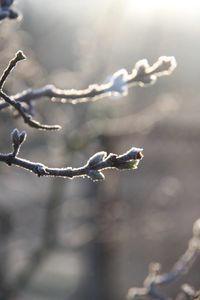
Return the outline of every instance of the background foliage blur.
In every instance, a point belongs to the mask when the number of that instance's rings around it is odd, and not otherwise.
[[[153,1],[151,6],[147,6],[148,1],[110,0],[56,0],[18,0],[15,5],[24,14],[21,22],[6,21],[0,24],[0,66],[1,72],[17,50],[22,49],[28,57],[27,61],[20,64],[8,80],[5,90],[10,94],[15,94],[30,87],[40,87],[47,83],[52,83],[61,88],[85,88],[88,84],[104,82],[114,72],[122,68],[132,69],[138,60],[146,58],[153,64],[160,55],[175,55],[179,66],[172,76],[162,78],[152,87],[131,89],[128,96],[123,98],[108,98],[95,103],[77,105],[57,104],[42,100],[35,103],[37,118],[52,123],[60,123],[64,129],[58,133],[37,131],[26,127],[20,119],[13,119],[10,112],[1,112],[0,124],[1,128],[1,152],[10,150],[10,133],[14,127],[28,131],[28,139],[22,150],[23,157],[52,166],[79,166],[98,150],[120,153],[132,146],[143,147],[145,156],[137,172],[125,172],[107,171],[105,183],[93,183],[88,179],[65,180],[61,179],[37,178],[32,174],[17,168],[0,165],[0,277],[1,299],[60,299],[101,299],[108,300],[125,298],[126,290],[133,285],[140,286],[147,273],[150,261],[160,261],[164,270],[168,270],[185,249],[192,230],[192,224],[199,216],[200,209],[199,160],[200,129],[199,108],[199,83],[200,71],[198,66],[200,49],[200,8],[197,1],[175,1],[173,6],[162,1],[163,6]],[[183,281],[199,288],[199,260]],[[170,296],[176,295],[180,281],[168,288]],[[19,298],[13,296],[13,291],[18,291]]]

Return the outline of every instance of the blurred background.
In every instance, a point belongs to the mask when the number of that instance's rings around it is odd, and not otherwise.
[[[49,124],[61,124],[63,128],[60,132],[43,132],[28,128],[20,118],[13,118],[11,111],[2,111],[0,121],[1,130],[0,151],[7,152],[11,150],[10,133],[14,127],[27,130],[28,138],[21,151],[22,157],[56,167],[70,166],[79,167],[95,152],[103,150],[120,154],[133,146],[144,148],[144,158],[136,171],[105,171],[106,181],[94,184],[88,179],[67,180],[55,178],[38,178],[32,174],[18,168],[0,165],[0,299],[41,300],[90,300],[112,300],[125,299],[128,288],[141,285],[148,272],[149,263],[157,261],[161,263],[164,271],[168,271],[185,250],[192,233],[192,224],[200,215],[199,157],[200,135],[199,101],[200,89],[199,81],[200,75],[199,61],[200,45],[200,1],[99,0],[17,0],[14,6],[22,12],[24,18],[19,22],[5,21],[0,24],[0,67],[1,73],[17,50],[22,49],[28,57],[27,61],[21,63],[8,79],[5,89],[11,96],[30,87],[40,87],[50,82],[61,88],[84,88],[93,83],[102,83],[118,69],[125,68],[130,72],[138,60],[145,58],[152,64],[162,55],[175,56],[179,66],[171,76],[160,78],[155,85],[144,88],[137,87],[130,89],[127,97],[107,98],[95,103],[76,105],[52,103],[46,98],[34,103],[36,119]],[[187,282],[199,289],[200,261],[197,261],[189,273],[165,289],[170,297],[176,296],[182,283]]]

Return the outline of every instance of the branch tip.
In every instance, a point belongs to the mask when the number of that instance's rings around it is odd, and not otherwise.
[[[46,97],[50,98],[52,102],[56,102],[76,104],[86,102],[99,100],[106,97],[111,96],[126,96],[130,87],[134,85],[142,86],[140,87],[151,85],[155,83],[159,77],[164,76],[171,74],[176,67],[177,63],[174,57],[162,56],[151,66],[146,59],[141,60],[136,63],[135,67],[129,75],[126,69],[122,69],[114,73],[110,77],[110,81],[105,84],[91,84],[88,88],[81,90],[77,90],[73,89],[69,90],[56,88],[55,86],[51,85],[47,85],[41,88],[37,89],[28,89],[12,97],[18,102],[23,102],[27,103],[31,101]],[[0,110],[6,108],[9,104],[0,103]]]
[[[16,57],[15,55],[17,61],[24,60],[26,59],[26,57],[22,50],[20,50],[16,53]]]
[[[10,165],[12,164],[30,171],[34,173],[39,176],[50,176],[67,178],[71,179],[77,177],[88,177],[94,181],[104,180],[104,174],[102,173],[104,170],[114,168],[119,170],[126,169],[136,169],[142,157],[139,153],[142,148],[131,148],[130,150],[123,154],[119,155],[111,153],[108,156],[105,151],[101,151],[95,154],[90,158],[88,160],[86,164],[79,168],[66,167],[64,168],[51,168],[42,164],[29,161],[22,158],[18,157],[19,151],[22,144],[26,138],[26,132],[24,131],[20,132],[18,129],[14,129],[11,134],[11,136],[13,151],[12,153],[4,154],[0,153],[0,161]],[[134,149],[134,156],[133,153],[133,149]],[[137,158],[140,157],[140,159]]]

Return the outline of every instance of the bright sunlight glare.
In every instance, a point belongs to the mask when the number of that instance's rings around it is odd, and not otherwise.
[[[127,5],[127,9],[129,13],[142,14],[149,14],[157,12],[159,12],[163,13],[171,11],[175,13],[179,14],[179,16],[186,13],[191,13],[193,14],[200,13],[200,0],[190,0],[192,1],[186,0],[126,0]]]

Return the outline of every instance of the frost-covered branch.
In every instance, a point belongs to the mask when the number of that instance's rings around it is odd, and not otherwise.
[[[181,256],[173,267],[168,273],[160,274],[161,268],[160,263],[155,263],[151,264],[149,269],[149,273],[143,284],[143,288],[133,288],[129,289],[127,296],[128,300],[141,299],[145,299],[143,298],[149,297],[154,299],[165,300],[170,299],[158,291],[158,287],[164,285],[168,284],[187,273],[196,259],[200,253],[200,218],[193,224],[193,236],[189,242],[188,247],[184,254]]]
[[[26,124],[27,124],[31,127],[38,129],[45,130],[58,130],[62,127],[58,125],[50,125],[42,124],[39,122],[35,120],[34,120],[32,116],[26,112],[22,104],[21,103],[16,101],[12,98],[11,98],[6,94],[2,91],[0,89],[0,97],[4,99],[6,103],[15,108],[21,116]]]
[[[23,60],[26,58],[22,51],[18,51],[15,56],[9,63],[6,69],[4,70],[3,74],[0,79],[0,97],[4,99],[5,103],[16,109],[19,114],[20,114],[24,121],[26,123],[31,127],[38,129],[49,130],[59,130],[61,127],[58,125],[51,125],[41,124],[37,121],[35,121],[31,115],[25,111],[24,107],[21,103],[16,101],[15,99],[10,97],[2,91],[2,89],[7,78],[15,67],[19,61]]]
[[[24,91],[20,94],[10,97],[2,91],[2,89],[7,78],[18,62],[26,58],[22,51],[18,51],[13,59],[9,63],[2,76],[0,79],[0,96],[4,101],[0,103],[0,110],[1,110],[9,106],[14,107],[22,117],[25,123],[26,123],[31,127],[38,129],[49,130],[58,130],[62,127],[58,125],[51,125],[41,124],[32,117],[23,106],[22,101],[31,106],[33,100],[39,99],[42,97],[48,97],[57,102],[77,104],[83,102],[94,101],[107,96],[115,95],[127,95],[129,87],[133,85],[145,86],[146,85],[155,83],[158,77],[171,74],[171,72],[176,68],[176,62],[174,57],[168,57],[164,56],[159,58],[157,62],[150,66],[146,60],[140,60],[130,74],[124,69],[120,70],[113,74],[109,82],[101,85],[94,84],[83,90],[62,90],[50,85],[44,87],[39,89],[32,89]]]
[[[18,157],[19,152],[22,144],[26,139],[26,135],[25,131],[20,132],[16,129],[14,129],[11,135],[12,141],[12,152],[7,154],[0,153],[0,161],[5,163],[10,166],[13,165],[23,168],[32,172],[39,176],[49,176],[70,178],[79,177],[88,177],[94,181],[104,180],[103,170],[112,168],[120,170],[124,170],[137,169],[138,165],[140,161],[143,157],[142,153],[143,149],[134,147],[129,150],[125,153],[121,155],[110,153],[108,156],[107,153],[103,151],[97,153],[91,157],[83,167],[77,168],[68,167],[62,168],[51,168],[40,163],[34,162]]]
[[[43,97],[47,97],[57,102],[77,104],[83,102],[95,101],[108,96],[124,96],[128,94],[128,89],[132,86],[137,85],[142,87],[147,85],[154,84],[159,77],[171,74],[176,67],[176,61],[174,57],[161,56],[151,67],[146,59],[140,61],[136,63],[135,67],[130,74],[124,69],[119,70],[113,74],[108,82],[104,84],[95,84],[91,85],[87,88],[82,90],[77,90],[73,89],[69,90],[61,89],[58,88],[53,85],[47,85],[41,88],[37,89],[29,89],[22,92],[13,96],[13,99],[18,102],[23,102],[28,103],[34,100],[39,99]],[[1,110],[9,106],[7,103],[0,103],[0,110]]]
[[[26,57],[22,51],[18,51],[13,59],[11,59],[7,67],[4,71],[0,79],[0,89],[2,89],[7,78],[15,67],[16,67],[17,63],[25,59],[26,59]]]

